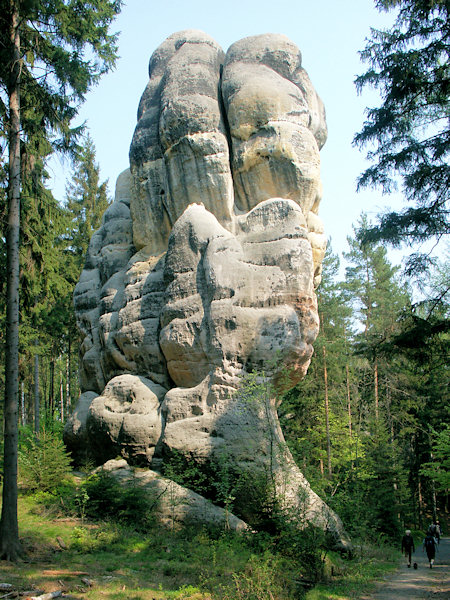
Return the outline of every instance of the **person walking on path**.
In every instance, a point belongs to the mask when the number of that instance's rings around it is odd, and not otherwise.
[[[430,569],[433,567],[434,562],[436,553],[437,543],[435,538],[430,530],[427,533],[425,538],[423,542],[423,548],[426,552],[429,561]]]
[[[412,560],[417,561],[418,570],[406,569],[402,557],[398,569],[378,582],[375,590],[362,596],[357,596],[361,600],[421,600],[434,598],[436,600],[450,599],[450,537],[441,535],[440,545],[436,554],[437,560],[430,570],[426,553],[418,552],[424,536],[420,538],[418,546]]]
[[[428,529],[429,532],[435,537],[437,544],[439,544],[440,538],[440,525],[439,521],[435,520],[433,520]]]
[[[401,543],[401,552],[404,553],[408,560],[407,565],[409,569],[411,566],[411,555],[415,550],[414,541],[410,530],[406,530]]]
[[[440,522],[438,519],[436,522],[436,533],[435,537],[436,537],[437,543],[439,546],[441,534],[441,527]]]

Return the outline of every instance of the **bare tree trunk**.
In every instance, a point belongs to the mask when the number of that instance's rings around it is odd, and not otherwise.
[[[21,169],[20,146],[20,77],[21,65],[18,5],[15,0],[11,0],[10,42],[11,46],[11,75],[8,88],[9,104],[9,129],[8,133],[9,155],[8,206],[8,221],[6,237],[7,255],[7,294],[6,327],[5,378],[4,437],[4,462],[3,497],[0,527],[0,557],[15,561],[22,552],[19,537],[17,507],[18,493],[17,480],[18,436],[19,329],[19,289],[20,261],[19,257]]]
[[[346,365],[346,375],[347,393],[347,397],[348,419],[349,435],[351,439],[352,437],[352,411],[351,402],[350,385],[349,368],[347,363]]]
[[[329,409],[328,386],[327,376],[326,355],[326,350],[324,345],[323,349],[324,369],[324,381],[325,403],[325,421],[326,427],[327,449],[327,460],[328,474],[331,478],[332,473],[331,458],[331,443],[330,439],[329,416]]]
[[[50,390],[49,399],[48,416],[49,418],[53,418],[54,412],[54,381],[55,363],[53,357],[50,362]]]
[[[398,498],[398,464],[394,450],[394,428],[391,410],[391,391],[389,386],[386,381],[386,402],[385,402],[387,417],[387,423],[389,428],[390,444],[392,449],[391,451],[393,459],[394,473],[393,487],[394,493],[394,498]],[[401,522],[401,514],[399,511],[397,514],[398,521]]]
[[[25,407],[25,396],[24,387],[24,383],[22,380],[21,385],[21,421],[23,427],[27,424],[26,412]]]
[[[48,410],[48,375],[49,371],[48,364],[48,360],[45,360],[43,356],[41,360],[40,375],[40,381],[42,388],[43,405],[44,411],[44,417]]]
[[[379,419],[379,399],[378,378],[378,368],[377,361],[375,361],[374,370],[374,385],[375,407],[375,416],[377,423]]]
[[[39,389],[39,357],[37,352],[34,357],[34,427],[36,436],[39,436],[40,422],[40,412]],[[35,343],[37,346],[37,339]]]
[[[319,460],[319,464],[320,468],[321,476],[324,477],[324,469],[323,460],[321,457]],[[306,471],[306,467],[305,465],[305,469]]]
[[[418,487],[418,504],[419,522],[419,526],[422,527],[423,523],[423,517],[422,519],[423,513],[423,504],[422,487],[420,478],[419,476]]]
[[[66,410],[69,414],[70,412],[71,407],[70,388],[70,342],[69,340],[68,353],[66,359],[66,388],[65,392],[66,400]]]
[[[60,376],[60,415],[61,421],[63,424],[64,420],[64,404],[63,385],[62,376]]]
[[[354,469],[353,451],[353,447],[352,416],[351,396],[350,387],[350,380],[348,362],[346,365],[346,375],[347,397],[348,424],[350,441],[351,459],[351,468]]]
[[[431,489],[432,505],[432,509],[433,521],[436,521],[437,517],[437,509],[436,494],[435,483],[434,479],[431,479]],[[433,458],[433,453],[431,453],[431,461],[433,461],[434,457]]]

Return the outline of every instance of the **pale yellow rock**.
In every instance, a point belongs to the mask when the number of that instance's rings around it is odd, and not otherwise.
[[[150,59],[149,80],[139,104],[137,124],[130,149],[130,168],[118,178],[115,201],[107,210],[100,229],[91,239],[85,267],[74,294],[78,323],[85,337],[81,349],[81,380],[84,408],[71,431],[82,431],[98,464],[120,454],[132,464],[159,468],[176,451],[209,474],[224,461],[249,478],[269,476],[293,521],[304,527],[305,519],[331,533],[337,546],[346,547],[347,540],[338,517],[314,494],[288,452],[275,412],[284,392],[302,379],[308,370],[319,325],[316,289],[327,242],[318,212],[322,194],[319,150],[327,137],[324,108],[302,66],[299,48],[284,36],[270,34],[243,39],[232,46],[226,55],[212,38],[202,32],[189,30],[173,34],[159,46]],[[245,512],[246,490],[239,490],[235,501]],[[178,519],[189,519],[184,508]]]
[[[123,451],[124,456],[132,455],[134,459],[144,464],[151,461],[156,445],[161,435],[162,427],[159,411],[161,402],[167,390],[151,381],[143,377],[126,374],[114,378],[109,381],[101,395],[93,399],[89,407],[86,423],[87,431],[95,431],[94,455],[101,456],[104,452],[116,455],[118,449]],[[141,443],[145,438],[145,444]]]
[[[242,211],[248,211],[260,202],[276,196],[295,200],[307,216],[320,192],[320,164],[318,143],[323,144],[326,134],[324,115],[320,111],[321,103],[309,82],[308,76],[301,66],[301,56],[297,47],[283,35],[269,35],[246,38],[232,45],[226,56],[222,80],[224,103],[229,123],[233,149],[232,172],[235,185],[235,200],[237,208]]]

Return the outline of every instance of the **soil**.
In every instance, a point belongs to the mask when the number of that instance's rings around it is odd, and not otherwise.
[[[407,567],[406,559],[402,560],[400,568],[382,582],[374,594],[370,596],[364,596],[359,600],[450,600],[450,538],[441,538],[434,564],[431,570],[426,554],[422,548],[422,540],[416,540],[416,550],[412,558],[412,563],[416,562],[418,566],[417,570]]]

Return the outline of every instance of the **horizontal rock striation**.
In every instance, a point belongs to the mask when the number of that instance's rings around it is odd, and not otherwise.
[[[130,168],[118,178],[115,200],[105,214],[99,231],[94,234],[74,299],[79,327],[85,336],[82,347],[80,404],[66,427],[65,440],[77,458],[90,454],[99,465],[121,454],[131,464],[162,470],[176,455],[192,461],[212,479],[221,477],[224,460],[236,482],[236,504],[251,522],[252,513],[242,481],[263,479],[290,517],[302,525],[310,521],[328,531],[338,547],[348,544],[338,517],[313,493],[286,447],[275,411],[283,393],[306,375],[319,325],[316,295],[326,243],[322,224],[317,214],[321,196],[319,151],[327,137],[324,108],[303,68],[299,49],[284,36],[270,34],[246,38],[232,45],[226,55],[214,40],[202,32],[188,30],[171,35],[150,57],[149,80],[139,105],[138,120],[130,150]]]

